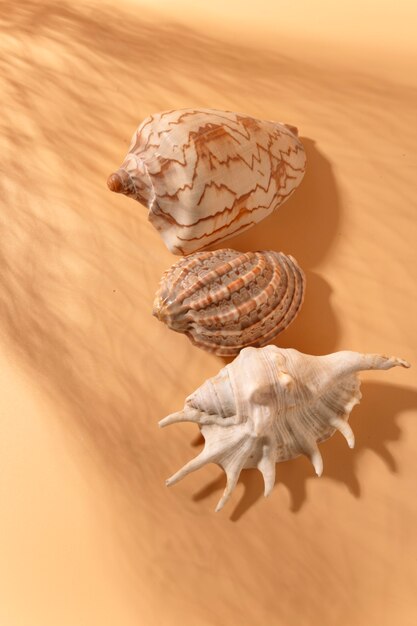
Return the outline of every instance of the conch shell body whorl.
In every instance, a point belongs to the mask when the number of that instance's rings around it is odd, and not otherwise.
[[[202,249],[242,232],[268,215],[289,197],[302,180],[305,169],[305,153],[295,127],[275,122],[258,120],[243,114],[206,109],[185,109],[154,114],[144,120],[134,134],[125,160],[118,170],[108,178],[108,185],[111,190],[134,198],[149,209],[148,218],[160,233],[169,250],[174,254],[183,255]]]
[[[215,251],[199,251],[179,260],[162,276],[160,287],[155,298],[153,314],[172,329],[186,334],[194,344],[210,352],[223,356],[236,356],[242,348],[249,346],[260,347],[272,342],[275,336],[287,327],[297,315],[303,300],[305,281],[303,272],[292,257],[273,251],[248,252],[244,253],[228,248]]]
[[[227,476],[227,486],[216,510],[220,510],[229,498],[238,480],[241,470],[245,468],[258,468],[264,476],[265,495],[269,495],[275,483],[275,464],[305,453],[310,459],[318,476],[322,474],[323,462],[317,444],[327,439],[337,430],[345,437],[350,447],[354,447],[354,436],[348,422],[351,410],[361,399],[357,372],[370,369],[383,370],[397,366],[410,367],[406,361],[393,357],[344,351],[324,356],[309,356],[292,349],[282,349],[271,345],[260,349],[250,348],[243,349],[237,358],[199,388],[186,399],[184,410],[167,417],[160,422],[161,427],[178,422],[194,422],[199,425],[205,440],[204,450],[168,480],[167,484],[172,485],[191,472],[209,463],[216,463],[223,468]]]

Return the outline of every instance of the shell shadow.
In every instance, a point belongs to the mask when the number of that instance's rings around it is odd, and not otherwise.
[[[417,408],[417,391],[407,387],[375,382],[364,382],[362,386],[363,400],[351,416],[350,423],[355,434],[356,444],[354,449],[350,450],[341,436],[337,434],[321,446],[324,463],[324,471],[321,480],[331,480],[345,485],[352,496],[358,499],[361,495],[361,487],[357,475],[357,467],[360,456],[367,450],[372,451],[383,460],[388,471],[396,474],[399,469],[396,457],[389,446],[401,439],[402,431],[398,422],[402,412]],[[302,456],[294,460],[278,464],[276,485],[270,498],[277,497],[277,487],[284,486],[290,494],[291,502],[290,509],[294,514],[301,510],[308,497],[308,480],[317,480],[308,460]],[[263,482],[261,474],[256,470],[244,470],[238,483],[244,485],[244,494],[230,515],[230,520],[236,522],[263,496]],[[193,495],[194,501],[201,501],[216,492],[222,493],[225,483],[224,476],[220,476]]]
[[[323,261],[334,243],[340,221],[342,205],[331,163],[317,147],[315,141],[306,137],[301,137],[306,152],[307,160],[306,172],[303,181],[288,200],[268,217],[238,236],[227,240],[227,246],[243,251],[265,249],[278,250],[295,257],[304,270],[311,269]]]
[[[272,342],[281,347],[292,347],[306,353],[321,354],[332,352],[337,346],[340,335],[340,327],[331,306],[331,287],[323,277],[312,269],[329,254],[337,235],[341,217],[342,206],[335,179],[330,162],[316,146],[314,141],[308,138],[302,138],[307,154],[307,169],[303,182],[287,202],[279,209],[260,223],[238,237],[228,240],[225,245],[244,251],[250,250],[271,249],[282,251],[295,257],[306,274],[306,292],[303,306],[295,321]],[[223,359],[226,364],[232,359]]]
[[[314,272],[307,270],[306,275],[307,288],[303,305],[295,321],[272,342],[282,348],[294,348],[308,354],[324,354],[333,352],[337,348],[340,335],[340,326],[331,306],[331,299],[332,289],[324,278]]]

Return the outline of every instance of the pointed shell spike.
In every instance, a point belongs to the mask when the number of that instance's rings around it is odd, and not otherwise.
[[[201,415],[200,411],[196,409],[186,409],[186,408],[182,411],[176,412],[169,415],[163,419],[159,421],[159,426],[162,428],[175,423],[188,422],[192,422],[199,423],[199,419]]]
[[[271,454],[263,456],[258,466],[259,471],[261,472],[264,480],[264,496],[268,497],[271,493],[275,484],[276,470],[276,464],[275,460]]]
[[[195,471],[199,469],[208,463],[212,460],[213,456],[209,454],[204,450],[197,456],[186,464],[166,481],[166,485],[169,486],[173,485],[181,480],[190,473]]]
[[[330,424],[335,428],[343,435],[347,442],[349,447],[353,449],[355,445],[355,437],[353,432],[348,422],[343,419],[339,417],[334,417],[329,420]]]
[[[319,478],[322,474],[323,470],[323,460],[317,444],[314,442],[309,449],[308,455],[310,459],[316,474]]]
[[[244,231],[277,209],[295,190],[304,177],[306,156],[295,126],[272,121],[259,120],[244,114],[211,109],[183,109],[152,114],[143,121],[133,135],[129,151],[116,175],[125,175],[132,181],[121,188],[112,175],[109,180],[109,189],[120,192],[138,201],[148,208],[148,219],[160,233],[169,250],[174,254],[185,255],[205,248]]]
[[[215,512],[219,512],[224,506],[230,498],[233,491],[236,486],[240,473],[240,469],[236,467],[235,469],[227,471],[227,484],[222,496],[219,501],[215,509]]]
[[[356,372],[367,369],[388,369],[396,366],[409,367],[409,362],[393,357],[344,351],[324,356],[306,355],[292,349],[283,349],[270,345],[263,348],[244,348],[233,362],[226,366],[213,378],[207,381],[187,398],[184,411],[164,419],[160,425],[182,421],[185,414],[198,424],[205,439],[205,446],[202,452],[169,479],[166,484],[173,484],[187,475],[209,463],[216,463],[223,468],[227,476],[227,485],[215,511],[220,510],[231,496],[243,468],[257,468],[263,475],[266,495],[271,493],[275,480],[275,464],[304,454],[309,457],[318,476],[323,472],[323,462],[317,444],[332,436],[336,430],[341,432],[350,447],[354,447],[354,435],[347,421],[351,410],[361,400],[360,385]]]

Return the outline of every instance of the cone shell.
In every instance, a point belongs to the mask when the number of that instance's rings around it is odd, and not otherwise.
[[[225,367],[213,378],[207,381],[186,399],[184,409],[167,417],[159,423],[162,427],[179,422],[193,422],[199,425],[205,441],[204,450],[169,479],[167,485],[174,484],[191,472],[209,463],[216,463],[223,468],[227,476],[226,488],[216,510],[221,509],[230,496],[238,480],[241,470],[245,468],[258,468],[263,475],[266,495],[274,488],[276,463],[304,454],[310,459],[318,477],[323,471],[323,461],[317,444],[328,438],[337,430],[345,437],[350,448],[354,447],[354,436],[348,422],[351,410],[361,400],[360,383],[356,373],[363,370],[385,370],[397,366],[410,367],[406,361],[394,357],[345,351],[323,356],[306,355],[292,349],[282,349],[272,345],[259,349],[245,348],[234,361]]]
[[[184,255],[207,247],[242,232],[268,215],[289,197],[302,180],[305,169],[305,153],[295,127],[271,121],[258,120],[243,114],[207,109],[185,109],[154,114],[143,121],[134,134],[129,151],[122,165],[108,180],[110,190],[132,197],[147,207],[149,220],[157,228],[170,251],[175,254]]]
[[[172,329],[186,334],[194,344],[210,352],[223,356],[236,356],[242,348],[249,346],[263,346],[269,343],[292,322],[299,310],[303,300],[305,281],[303,272],[292,257],[273,251],[264,251],[243,253],[229,248],[210,252],[197,252],[178,261],[163,276],[154,303],[153,314]]]

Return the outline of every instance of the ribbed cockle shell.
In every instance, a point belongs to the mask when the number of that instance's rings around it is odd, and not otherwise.
[[[155,298],[153,314],[172,329],[186,334],[194,344],[210,352],[224,356],[236,356],[242,348],[249,346],[263,346],[269,343],[290,324],[297,314],[303,301],[305,280],[303,272],[292,257],[275,251],[241,252],[230,249],[223,249],[212,252],[204,251],[194,253],[176,262],[163,276]]]
[[[289,197],[302,180],[305,169],[305,153],[295,127],[271,121],[258,120],[244,114],[207,109],[184,109],[157,113],[146,118],[134,133],[128,153],[120,168],[108,178],[108,186],[113,191],[125,194],[137,200],[149,209],[148,218],[160,233],[169,250],[175,254],[188,254],[242,232],[268,215]]]
[[[172,485],[191,472],[209,463],[216,463],[223,468],[227,476],[227,486],[216,510],[220,510],[229,498],[238,480],[241,470],[245,468],[258,468],[264,476],[265,495],[269,495],[274,485],[276,463],[304,454],[310,458],[318,476],[322,474],[323,462],[317,443],[329,438],[337,429],[345,437],[350,447],[354,447],[354,435],[348,423],[349,414],[361,397],[357,372],[370,369],[383,370],[397,366],[410,367],[406,361],[393,357],[344,351],[324,356],[305,355],[293,349],[282,349],[272,345],[259,349],[245,348],[234,361],[222,369],[217,376],[208,380],[186,399],[184,409],[167,417],[160,422],[161,427],[178,422],[194,422],[199,425],[205,440],[204,450],[168,480],[167,484]]]

